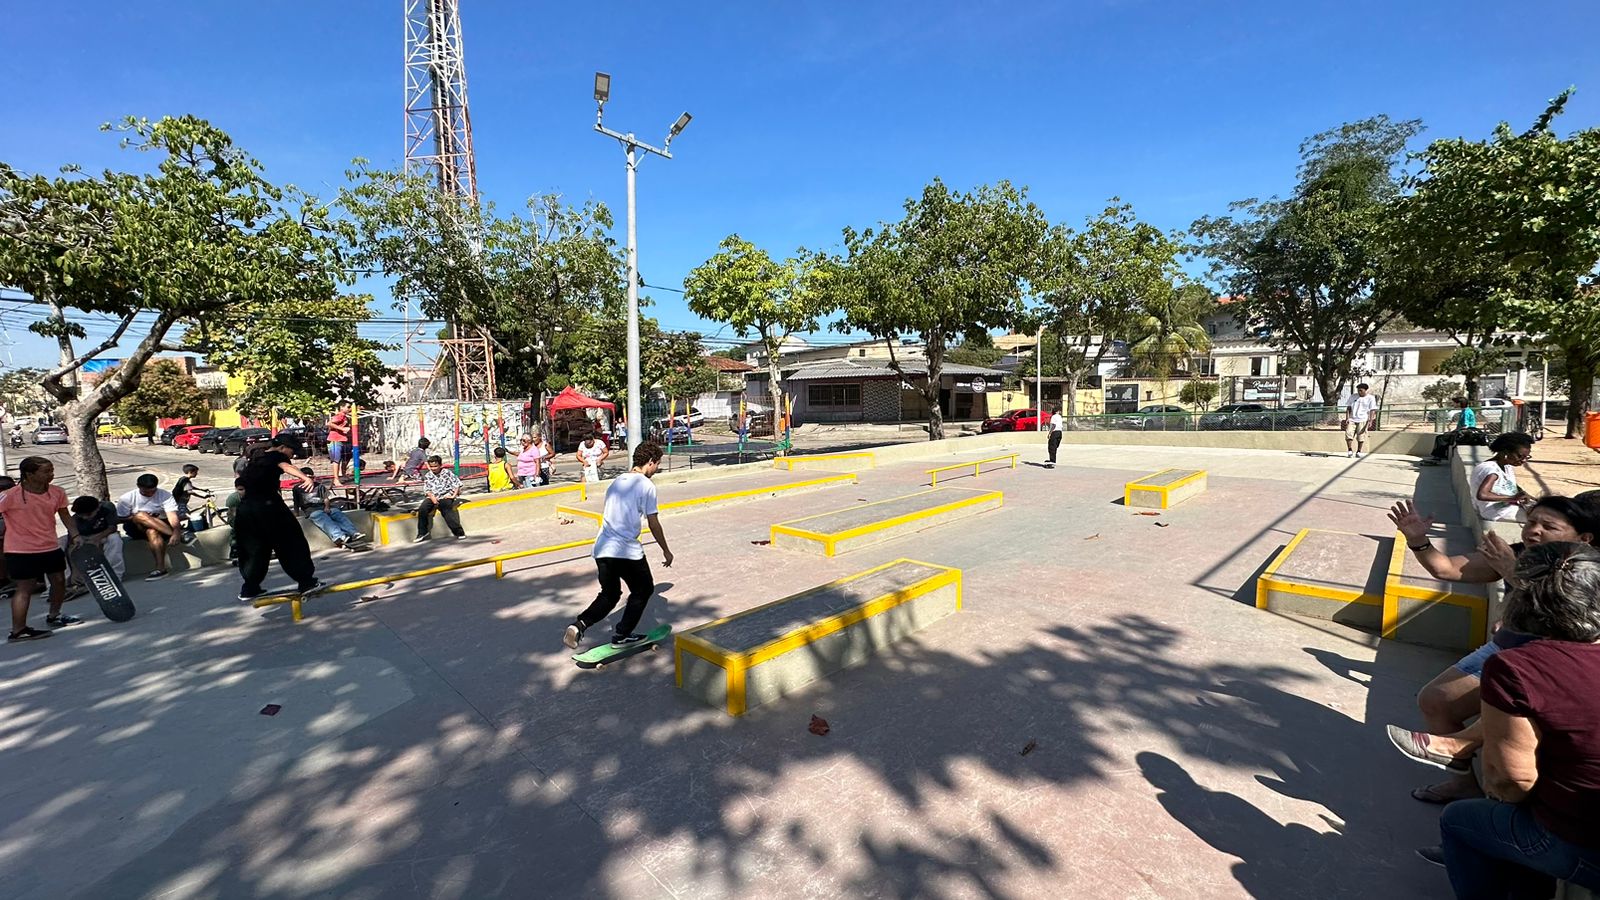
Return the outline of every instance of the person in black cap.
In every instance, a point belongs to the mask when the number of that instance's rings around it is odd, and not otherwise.
[[[296,434],[280,433],[263,448],[255,450],[241,477],[243,495],[233,519],[233,529],[239,557],[239,568],[243,581],[238,596],[239,601],[249,601],[265,593],[262,587],[274,550],[284,572],[293,579],[301,592],[313,591],[324,585],[317,577],[308,544],[297,519],[282,498],[280,480],[284,474],[296,479],[307,489],[315,487],[314,479],[303,474],[293,463],[293,458],[303,452],[303,446]]]

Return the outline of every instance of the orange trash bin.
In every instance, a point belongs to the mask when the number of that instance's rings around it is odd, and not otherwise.
[[[1584,443],[1590,448],[1600,451],[1600,412],[1590,412],[1585,414]]]

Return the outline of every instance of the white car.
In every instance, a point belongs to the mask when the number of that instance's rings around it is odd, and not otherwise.
[[[32,443],[36,445],[51,444],[69,444],[66,428],[58,425],[40,425],[33,434]]]
[[[673,417],[664,417],[656,419],[652,424],[654,430],[665,430],[669,424],[682,425],[686,424],[691,428],[699,428],[705,424],[705,415],[695,407],[689,407],[688,411]]]

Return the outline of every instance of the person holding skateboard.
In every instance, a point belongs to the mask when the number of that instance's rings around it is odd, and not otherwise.
[[[115,505],[93,496],[86,495],[75,498],[71,505],[73,521],[82,542],[96,544],[119,579],[125,575],[125,566],[123,541],[117,533],[118,518]],[[61,547],[64,552],[70,550],[67,539],[62,538]],[[72,572],[73,577],[81,579],[82,573]]]
[[[11,603],[12,625],[8,640],[14,642],[49,637],[52,631],[33,629],[26,624],[29,606],[38,581],[48,582],[49,604],[46,624],[53,628],[78,624],[82,619],[62,613],[61,607],[65,597],[66,558],[56,541],[55,521],[59,519],[66,529],[70,546],[78,541],[78,532],[69,514],[67,496],[64,490],[52,484],[54,473],[53,464],[46,457],[30,456],[20,462],[21,483],[15,488],[0,494],[0,513],[6,524],[3,548],[7,568],[16,585]]]
[[[653,579],[639,536],[645,523],[662,552],[664,566],[671,568],[674,559],[658,517],[657,491],[651,480],[658,469],[662,454],[661,448],[652,442],[644,442],[634,450],[631,470],[613,480],[606,491],[602,523],[591,553],[595,561],[600,589],[596,598],[565,631],[563,641],[568,648],[576,649],[588,628],[605,619],[621,599],[621,587],[625,582],[629,591],[627,603],[611,642],[612,647],[625,647],[645,641],[646,635],[634,632],[655,590]]]
[[[297,519],[281,497],[280,478],[287,474],[308,489],[315,486],[314,480],[302,474],[292,460],[302,452],[303,445],[296,434],[280,432],[265,448],[255,451],[240,480],[243,484],[241,500],[233,519],[233,528],[239,556],[239,568],[243,583],[238,594],[240,602],[248,602],[264,594],[262,583],[267,575],[272,553],[276,552],[281,569],[293,580],[302,594],[325,586],[316,576],[309,546]]]

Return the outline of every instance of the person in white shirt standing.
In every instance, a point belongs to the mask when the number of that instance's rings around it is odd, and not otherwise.
[[[657,445],[646,441],[634,450],[631,470],[612,481],[606,491],[602,524],[591,552],[596,564],[600,590],[594,601],[565,630],[563,641],[569,649],[577,649],[587,629],[602,621],[613,611],[620,599],[622,585],[627,584],[629,596],[611,642],[612,646],[623,647],[644,640],[646,635],[634,632],[655,590],[653,578],[639,538],[645,522],[662,553],[664,565],[670,568],[674,560],[658,517],[657,491],[651,480],[658,469],[663,450]]]
[[[598,483],[600,479],[599,470],[610,454],[609,446],[592,431],[588,438],[581,442],[575,454],[577,460],[583,468],[584,480],[588,483]]]
[[[1048,457],[1047,468],[1054,468],[1058,449],[1061,442],[1064,425],[1064,420],[1057,405],[1048,407],[1051,413],[1049,422],[1050,428],[1050,434],[1048,440]]]
[[[1370,388],[1368,384],[1362,383],[1357,386],[1357,392],[1347,401],[1343,425],[1347,447],[1347,457],[1359,458],[1365,450],[1366,436],[1379,405],[1377,398],[1369,393]]]
[[[146,576],[146,580],[155,580],[168,575],[168,553],[171,543],[181,535],[177,502],[172,494],[158,487],[159,479],[155,475],[146,473],[137,477],[135,490],[122,495],[116,502],[116,514],[127,535],[135,539],[144,538],[153,555],[155,568]]]

